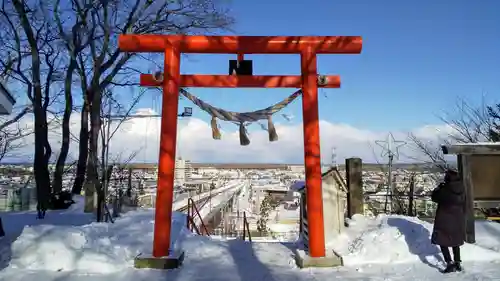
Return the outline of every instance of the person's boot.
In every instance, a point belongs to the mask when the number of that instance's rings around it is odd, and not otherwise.
[[[455,263],[451,262],[448,262],[446,268],[441,272],[444,273],[451,273],[456,271],[457,269]]]
[[[455,267],[456,271],[461,272],[463,269],[461,265],[461,262],[455,262]]]

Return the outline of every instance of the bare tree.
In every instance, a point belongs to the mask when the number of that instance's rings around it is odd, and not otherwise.
[[[429,167],[438,169],[440,171],[444,171],[450,164],[448,160],[443,154],[440,146],[444,144],[461,143],[471,143],[483,141],[493,141],[491,133],[495,128],[494,119],[490,113],[495,111],[493,107],[489,107],[483,100],[479,105],[475,105],[463,99],[457,99],[457,101],[452,109],[445,112],[440,118],[450,129],[446,132],[435,132],[439,137],[433,140],[424,139],[412,133],[408,135],[410,143],[418,156],[408,157],[417,161],[427,163]]]
[[[388,176],[388,164],[382,164],[373,146],[370,144],[372,150],[372,154],[380,170],[381,178],[380,182],[376,190],[376,193],[385,193],[385,195],[371,195],[378,197],[384,196],[383,209],[380,205],[380,200],[368,200],[368,207],[372,214],[377,215],[382,211],[385,213],[413,215],[415,194],[415,177],[420,168],[416,165],[409,169],[409,171],[403,171],[407,174],[398,181],[395,172],[392,176],[392,180],[390,182]]]
[[[122,211],[122,207],[124,203],[124,194],[128,195],[128,203],[135,201],[129,193],[131,193],[131,189],[132,187],[130,182],[127,183],[126,187],[126,191],[124,193],[124,176],[126,168],[133,161],[140,151],[140,149],[129,151],[127,156],[123,157],[123,153],[116,154],[113,161],[115,169],[113,170],[113,174],[110,178],[114,178],[114,185],[111,194],[107,195],[111,200],[113,205],[113,212],[112,217],[118,217]],[[129,180],[131,175],[129,172]]]
[[[48,109],[58,92],[54,91],[54,87],[60,79],[58,68],[61,61],[61,54],[55,43],[59,40],[53,30],[47,3],[41,0],[35,1],[10,0],[12,1],[2,1],[0,12],[0,21],[3,28],[0,32],[0,38],[2,42],[0,60],[4,71],[8,71],[10,79],[21,83],[31,104],[34,117],[34,134],[35,138],[34,169],[38,202],[37,206],[39,218],[43,218],[48,205],[50,186],[50,176],[48,165],[52,152],[48,137]]]
[[[410,156],[409,158],[425,164],[431,167],[437,168],[440,171],[445,171],[448,166],[447,160],[441,150],[440,145],[450,143],[450,139],[444,138],[438,138],[438,141],[432,140],[427,140],[420,138],[413,133],[409,133],[408,138],[411,146],[418,156]]]
[[[127,79],[132,72],[136,74],[140,71],[131,67],[130,62],[139,55],[120,52],[117,45],[117,35],[129,33],[141,34],[146,33],[193,33],[219,30],[228,26],[233,22],[225,10],[214,0],[182,0],[178,1],[122,0],[101,1],[81,0],[71,0],[68,9],[77,18],[78,28],[74,28],[69,25],[67,30],[73,30],[81,35],[80,42],[89,42],[89,46],[83,49],[77,56],[77,72],[79,77],[83,101],[81,116],[81,129],[79,139],[79,157],[76,177],[73,187],[73,193],[80,193],[85,177],[89,186],[86,192],[93,193],[99,183],[98,158],[99,133],[101,129],[101,104],[103,91],[111,85],[122,86],[136,84]]]
[[[487,106],[488,114],[491,124],[491,128],[490,126],[488,134],[490,140],[496,142],[500,142],[500,103],[493,106]]]
[[[119,130],[121,126],[124,122],[133,118],[132,113],[138,103],[145,93],[145,90],[143,90],[133,97],[125,99],[124,102],[120,102],[120,95],[110,90],[104,92],[101,111],[102,121],[101,120],[102,127],[100,131],[101,139],[101,169],[102,175],[100,181],[99,189],[97,191],[97,221],[102,221],[104,214],[105,201],[106,201],[110,175],[106,174],[110,171],[105,167],[109,167],[110,143],[113,137]],[[119,163],[115,163],[111,166],[115,166]],[[136,153],[131,153],[135,157]]]
[[[490,138],[489,132],[493,125],[488,112],[488,107],[484,100],[478,105],[476,105],[460,97],[455,104],[455,106],[450,112],[445,112],[441,119],[446,124],[452,128],[452,132],[446,137],[450,142],[457,143],[469,143],[481,141],[488,141]]]
[[[414,212],[414,201],[415,193],[414,195],[415,187],[415,179],[418,169],[415,167],[410,173],[403,177],[399,185],[395,182],[392,201],[393,207],[392,213],[395,214],[406,215],[413,216]]]
[[[73,83],[75,79],[73,77],[78,66],[77,56],[89,45],[89,37],[86,42],[82,42],[80,30],[84,24],[78,16],[69,16],[67,21],[61,21],[61,14],[72,15],[65,10],[64,12],[60,12],[61,2],[60,0],[56,0],[53,13],[59,36],[68,53],[69,61],[64,76],[64,112],[61,125],[62,130],[60,151],[58,155],[54,172],[52,187],[54,192],[60,192],[62,189],[62,182],[64,170],[70,147],[71,140],[70,119],[74,109],[73,104]],[[71,30],[66,30],[68,25]]]

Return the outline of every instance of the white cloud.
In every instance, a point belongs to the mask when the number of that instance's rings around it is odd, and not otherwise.
[[[427,139],[434,140],[437,138],[445,138],[448,136],[452,135],[455,131],[452,126],[445,124],[441,124],[443,125],[428,125],[412,130],[412,133],[417,137],[421,139]]]
[[[275,142],[269,142],[267,132],[260,129],[258,125],[254,125],[250,131],[251,144],[247,146],[240,146],[237,126],[229,124],[224,126],[221,140],[213,140],[211,131],[210,124],[197,118],[179,119],[177,146],[177,156],[197,162],[255,162],[278,163],[301,163],[303,159],[303,139],[302,124],[294,125],[284,122],[275,124],[280,139]],[[346,157],[361,157],[366,162],[385,161],[380,157],[381,149],[375,144],[375,140],[384,140],[389,132],[378,131],[356,128],[347,124],[339,124],[321,120],[320,125],[322,160],[326,163],[331,163],[332,146],[336,148],[337,162],[342,163]],[[122,124],[112,139],[110,146],[112,155],[120,155],[125,158],[134,151],[139,151],[135,159],[138,162],[156,162],[158,157],[158,151],[160,135],[160,118],[136,118]],[[446,125],[429,125],[423,127],[411,129],[406,132],[392,132],[397,140],[407,140],[407,136],[410,131],[418,137],[427,141],[437,142],[439,136],[443,136],[452,130]],[[411,145],[402,148],[400,161],[411,162],[415,157],[420,158],[419,153],[414,150]],[[73,114],[71,124],[71,131],[77,137],[80,126],[80,114]],[[56,155],[59,148],[60,138],[59,130],[54,130],[50,137]],[[75,159],[78,149],[78,144],[73,141],[70,152],[70,159]],[[29,155],[33,152],[32,139],[27,139],[28,146],[24,148],[24,155]],[[138,109],[136,114],[151,114],[155,112],[150,109]],[[32,116],[23,120],[23,126],[32,126]]]

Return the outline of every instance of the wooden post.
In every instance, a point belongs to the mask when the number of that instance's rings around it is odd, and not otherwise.
[[[415,216],[414,203],[414,196],[415,180],[415,176],[416,175],[412,174],[410,179],[409,190],[409,195],[408,193],[409,199],[408,208],[407,212],[408,216]]]
[[[364,200],[363,196],[362,173],[362,160],[359,158],[350,158],[346,160],[346,179],[348,191],[347,198],[347,214],[350,219],[355,214],[364,214]]]
[[[473,178],[472,178],[469,158],[474,156],[462,155],[458,155],[457,158],[458,167],[464,187],[465,191],[465,200],[466,198],[465,207],[465,215],[466,237],[465,242],[470,243],[475,243],[475,225],[474,202],[474,195]]]
[[[5,236],[5,232],[3,227],[3,223],[1,217],[0,218],[0,237],[4,237]]]
[[[243,238],[244,242],[246,238],[246,214],[247,213],[243,212]]]
[[[303,227],[303,221],[302,208],[300,209],[299,222],[299,231],[300,235],[302,235]]]
[[[132,197],[132,168],[129,168],[128,171],[128,179],[127,188],[127,192],[126,196],[130,197],[128,198]]]
[[[301,212],[300,210],[301,216],[301,235],[303,244],[306,251],[309,251],[309,241],[308,220],[308,216],[307,211],[308,213],[307,206],[307,194],[304,189],[303,191],[302,189],[301,196]]]

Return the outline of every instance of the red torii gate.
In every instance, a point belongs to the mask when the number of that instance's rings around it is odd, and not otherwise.
[[[326,82],[318,86],[317,54],[360,54],[362,49],[362,38],[357,36],[198,36],[176,35],[119,35],[119,47],[121,51],[132,52],[164,52],[164,77],[161,83],[150,74],[141,74],[140,86],[163,87],[162,115],[157,190],[153,250],[153,257],[169,257],[174,178],[177,130],[179,87],[244,87],[267,88],[302,88],[303,127],[304,137],[304,156],[307,192],[307,215],[309,231],[309,253],[311,257],[325,257],[325,251],[320,150],[319,118],[318,109],[318,87],[339,88],[340,84],[340,76],[326,76]],[[243,60],[243,54],[300,54],[302,76],[260,76],[248,75],[244,76],[222,75],[180,75],[180,57],[181,53],[238,54],[238,60]]]

